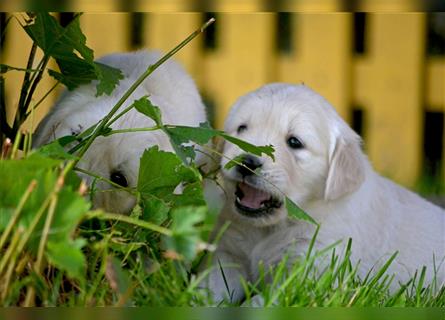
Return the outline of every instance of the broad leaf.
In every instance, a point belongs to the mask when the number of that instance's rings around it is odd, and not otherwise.
[[[307,221],[312,223],[316,225],[318,225],[318,223],[309,215],[299,207],[291,200],[290,200],[287,196],[285,200],[286,204],[286,208],[288,212],[288,215],[294,218]]]
[[[49,158],[65,160],[73,160],[78,158],[68,153],[64,148],[61,143],[60,139],[57,140],[53,141],[52,142],[41,147],[35,151],[36,153],[49,157]],[[73,142],[75,139],[74,137]]]
[[[153,105],[147,96],[146,96],[134,101],[134,105],[136,110],[152,119],[156,124],[158,126],[162,126],[162,121],[161,112],[159,107]]]
[[[172,193],[181,182],[192,182],[199,179],[199,175],[196,171],[189,167],[186,167],[176,155],[172,153],[159,150],[158,146],[154,146],[144,152],[141,158],[137,189],[141,194],[148,193],[163,197]]]
[[[123,77],[122,73],[118,70],[114,68],[107,65],[101,63],[95,62],[94,64],[97,77],[99,81],[96,87],[97,92],[95,96],[99,96],[105,93],[105,94],[110,95],[113,91],[116,86]]]
[[[170,138],[173,147],[182,160],[186,163],[187,157],[194,159],[195,154],[192,147],[183,144],[193,142],[202,145],[208,143],[213,137],[220,136],[229,142],[236,145],[246,152],[260,156],[263,154],[267,155],[274,159],[273,154],[274,150],[272,146],[257,146],[229,135],[219,130],[212,129],[207,122],[205,123],[201,123],[199,127],[165,125],[164,130]]]
[[[120,70],[100,64],[94,62],[93,50],[86,46],[86,38],[80,29],[79,16],[78,14],[66,27],[62,27],[54,17],[47,13],[41,12],[36,14],[34,23],[24,27],[26,32],[43,51],[46,56],[54,58],[59,68],[60,72],[49,70],[49,74],[72,90],[80,85],[89,83],[93,80],[98,80],[97,91],[97,96],[104,93],[110,94],[123,76]]]
[[[38,153],[33,153],[28,158],[21,160],[6,160],[0,161],[0,175],[2,179],[0,186],[0,231],[3,231],[10,219],[14,208],[16,208],[25,191],[32,180],[36,180],[36,185],[22,209],[19,218],[14,227],[27,229],[30,225],[39,209],[54,189],[55,184],[60,173],[59,167],[62,161],[48,158]],[[71,186],[76,182],[71,178],[67,178],[73,182],[67,182],[58,195],[54,216],[51,224],[48,239],[48,245],[55,244],[71,246],[73,233],[76,228],[88,210],[90,205],[85,199],[76,192],[71,190]],[[35,228],[27,245],[27,249],[35,253],[39,243],[43,228],[46,215],[45,213]]]
[[[274,150],[273,146],[270,145],[266,146],[256,146],[252,144],[232,136],[228,135],[224,133],[219,134],[226,140],[236,145],[243,150],[249,153],[260,156],[263,154],[267,155],[274,160],[275,159],[273,154]]]
[[[67,272],[68,276],[72,278],[79,279],[83,279],[85,276],[86,259],[81,249],[85,244],[87,242],[83,239],[75,239],[77,240],[66,242],[48,242],[46,254],[48,261],[60,269]]]
[[[225,163],[227,164],[223,167],[228,170],[236,166],[237,165],[242,164],[244,157],[244,155],[239,155],[232,159],[229,162]]]
[[[211,128],[207,122],[203,122],[205,123],[200,123],[200,127],[178,126],[166,125],[165,130],[168,134],[172,140],[179,144],[183,143],[194,142],[200,144],[205,144],[209,142],[212,138],[221,134],[221,131],[216,130]]]
[[[160,225],[168,218],[168,214],[170,210],[169,204],[159,198],[146,193],[142,194],[142,216],[143,220],[152,222],[156,224]]]
[[[200,240],[200,233],[196,226],[196,225],[204,220],[207,209],[205,206],[195,207],[197,206],[189,206],[187,207],[181,207],[173,210],[171,214],[172,218],[172,222],[171,229],[174,234],[170,237],[164,237],[164,241],[167,249],[175,252],[187,260],[191,260],[196,256],[197,250],[197,245]]]

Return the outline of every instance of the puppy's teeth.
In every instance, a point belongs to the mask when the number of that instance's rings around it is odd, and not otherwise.
[[[239,197],[236,197],[236,201],[238,202],[242,202],[241,201]]]

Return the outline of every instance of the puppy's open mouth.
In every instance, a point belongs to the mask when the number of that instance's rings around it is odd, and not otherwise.
[[[239,182],[237,185],[235,194],[236,196],[235,205],[239,212],[244,215],[253,217],[254,216],[259,216],[272,213],[274,209],[281,208],[282,202],[271,194],[263,190],[257,189],[243,182]]]

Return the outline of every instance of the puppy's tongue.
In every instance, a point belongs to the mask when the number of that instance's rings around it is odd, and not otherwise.
[[[239,201],[243,206],[254,209],[258,209],[262,206],[262,202],[269,200],[271,196],[270,194],[264,191],[256,189],[246,184],[241,182],[238,186],[242,192],[243,196]]]

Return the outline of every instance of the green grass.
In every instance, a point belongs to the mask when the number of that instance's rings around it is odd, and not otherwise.
[[[140,217],[141,212],[137,209],[128,217],[88,210],[89,201],[74,191],[83,189],[74,174],[65,171],[60,161],[52,161],[32,152],[26,160],[12,159],[0,161],[0,176],[5,177],[0,184],[0,231],[0,263],[4,266],[0,271],[0,306],[21,306],[26,305],[49,306],[205,306],[216,305],[198,285],[202,277],[196,271],[203,254],[195,255],[196,245],[206,239],[215,217],[210,213],[196,224],[192,221],[175,220],[175,210],[165,223],[155,228]],[[252,297],[261,295],[265,306],[400,306],[445,307],[445,287],[424,286],[424,269],[420,271],[409,283],[394,292],[388,291],[392,277],[386,271],[386,266],[361,280],[357,274],[357,266],[351,264],[349,258],[349,248],[342,257],[327,249],[323,254],[309,250],[307,257],[291,262],[287,256],[277,266],[269,270],[259,265],[260,277],[256,283],[243,282],[247,299],[245,303],[249,304]],[[320,259],[326,259],[326,254],[329,262],[323,270],[316,269]],[[185,207],[181,212],[192,218],[197,218]],[[237,306],[237,303],[224,302],[220,306]],[[181,257],[181,252],[192,253],[191,258]],[[63,184],[58,183],[62,175],[67,175]],[[173,247],[169,246],[172,238],[176,239]],[[32,180],[37,184],[32,188]]]

